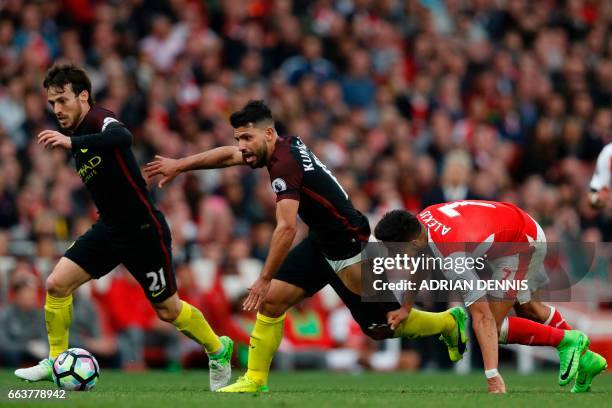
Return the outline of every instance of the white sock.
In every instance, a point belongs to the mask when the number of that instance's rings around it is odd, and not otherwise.
[[[506,344],[508,334],[508,330],[509,324],[507,316],[503,321],[500,329],[499,336],[499,343],[502,344]]]
[[[556,311],[555,307],[548,305],[546,306],[550,309],[550,313],[548,317],[544,323],[542,324],[548,326],[550,323]]]

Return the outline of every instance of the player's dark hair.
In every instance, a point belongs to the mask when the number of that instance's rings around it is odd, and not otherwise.
[[[56,64],[49,69],[44,80],[43,85],[46,90],[52,87],[62,88],[70,83],[74,92],[78,96],[83,91],[87,91],[89,96],[88,101],[89,105],[93,106],[93,102],[91,81],[84,70],[72,64]]]
[[[271,112],[267,105],[261,100],[251,100],[240,110],[233,113],[230,117],[230,121],[233,128],[236,128],[246,126],[250,123],[255,124],[264,121],[270,121],[273,125],[273,120]]]
[[[421,225],[416,216],[404,210],[392,210],[394,211],[387,212],[378,223],[375,228],[374,234],[377,239],[384,242],[407,242],[416,239],[419,235],[421,231]]]

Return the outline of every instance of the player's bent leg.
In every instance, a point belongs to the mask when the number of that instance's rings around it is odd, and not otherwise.
[[[337,275],[340,279],[346,288],[350,290],[353,293],[359,295],[361,294],[361,287],[362,283],[361,276],[362,270],[361,272],[362,267],[360,262],[357,262],[342,269],[338,271]]]
[[[571,327],[565,320],[559,311],[555,307],[533,300],[521,305],[515,304],[515,310],[519,316],[542,323],[545,325],[557,328],[563,330],[572,330]],[[607,362],[604,357],[590,350],[586,350],[580,360],[578,367],[575,384],[571,390],[572,393],[584,393],[590,390],[593,379],[607,368]]]
[[[217,392],[234,392],[238,393],[251,392],[268,392],[267,383],[271,362],[281,342],[283,333],[285,314],[288,309],[303,299],[306,294],[302,288],[281,280],[273,279],[269,290],[259,310],[255,324],[250,337],[248,361],[248,369],[245,375],[239,378],[234,384],[221,388]]]
[[[559,376],[558,380],[560,385],[566,385],[576,376],[580,362],[584,353],[588,349],[589,339],[585,334],[579,331],[573,330],[562,330],[523,318],[519,317],[506,317],[501,323],[499,331],[499,340],[501,344],[519,344],[537,346],[549,346],[556,347],[559,356],[560,364]]]
[[[92,278],[78,264],[63,256],[46,280],[45,319],[50,349],[49,358],[41,360],[38,364],[32,367],[15,370],[15,376],[28,381],[52,381],[52,365],[55,358],[68,348],[68,337],[72,316],[72,293],[81,285]]]
[[[399,303],[385,302],[363,303],[359,294],[361,281],[361,263],[356,263],[342,269],[337,275],[337,279],[332,282],[332,286],[350,310],[353,316],[357,321],[365,334],[375,340],[381,340],[393,337],[415,338],[436,335],[442,335],[442,339],[446,342],[449,348],[449,355],[452,361],[460,360],[466,348],[467,336],[465,330],[467,315],[462,308],[455,308],[439,313],[427,312],[412,308],[405,320],[393,331],[388,323],[388,314],[399,308]]]
[[[179,298],[178,294],[175,293],[163,302],[152,304],[159,318],[164,321],[172,323],[179,331],[198,343],[203,346],[209,358],[209,373],[210,387],[211,391],[215,391],[229,383],[231,376],[231,358],[233,351],[233,341],[227,336],[218,337],[208,323],[201,312],[195,307]]]
[[[440,335],[440,340],[444,341],[448,348],[449,356],[452,362],[456,362],[460,360],[466,350],[467,340],[466,326],[467,322],[467,314],[462,307],[456,307],[445,311],[436,313],[424,311],[412,308],[408,316],[396,329],[393,337],[420,338],[435,335]]]

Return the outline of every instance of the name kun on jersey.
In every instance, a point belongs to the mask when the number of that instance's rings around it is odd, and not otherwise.
[[[300,155],[302,158],[302,162],[304,170],[305,171],[314,171],[314,165],[310,156],[307,148],[305,144],[304,144],[300,141],[298,141],[298,148]]]
[[[419,215],[422,221],[428,228],[432,229],[437,232],[442,228],[442,235],[446,235],[452,228],[445,225],[440,222],[434,218],[430,211],[428,210]]]

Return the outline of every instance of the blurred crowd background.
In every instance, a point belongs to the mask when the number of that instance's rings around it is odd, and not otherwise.
[[[46,339],[42,309],[44,279],[68,245],[96,220],[96,211],[71,162],[69,152],[42,149],[34,138],[40,130],[57,128],[41,85],[46,71],[55,61],[70,61],[86,68],[93,81],[95,102],[115,112],[135,136],[133,150],[142,165],[156,154],[177,158],[235,142],[228,116],[251,99],[263,99],[271,106],[279,134],[300,136],[335,174],[359,210],[368,215],[372,225],[388,210],[401,207],[414,211],[444,201],[479,198],[517,203],[544,227],[549,242],[605,242],[611,239],[612,204],[598,212],[588,208],[588,183],[599,151],[612,137],[612,3],[605,0],[315,0],[108,0],[0,0],[0,335],[0,359],[4,365],[18,365],[45,355]],[[217,331],[246,343],[253,317],[240,311],[240,301],[264,261],[274,226],[275,201],[266,170],[234,168],[184,174],[162,190],[150,186],[172,229],[175,265],[182,297],[201,308]],[[112,274],[83,288],[76,297],[71,343],[89,349],[108,365],[133,369],[159,365],[172,369],[204,363],[202,354],[156,318],[136,282],[121,267]],[[354,370],[444,366],[445,358],[433,342],[408,343],[391,355],[364,338],[334,294],[326,290],[290,312],[278,367],[310,366]],[[603,277],[608,275],[609,259],[601,265]],[[238,357],[244,362],[247,351],[242,347]],[[424,305],[432,310],[446,305]]]

